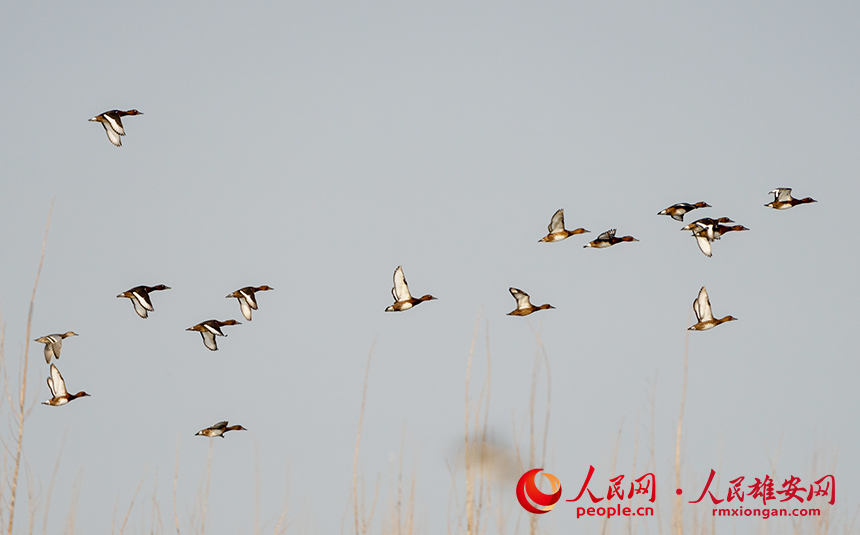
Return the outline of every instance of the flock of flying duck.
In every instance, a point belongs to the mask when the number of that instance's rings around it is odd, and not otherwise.
[[[60,357],[63,339],[78,335],[71,330],[61,334],[46,335],[34,341],[45,344],[44,353],[46,362],[50,364],[50,376],[46,379],[53,398],[43,403],[54,407],[64,405],[75,399],[90,395],[85,392],[70,394],[58,369],[51,361]],[[712,243],[728,232],[750,230],[742,225],[726,225],[735,222],[726,217],[698,219],[680,229],[691,231],[701,252],[708,257],[712,257]],[[416,299],[411,295],[402,267],[398,266],[394,272],[392,294],[395,302],[386,308],[385,312],[398,312],[408,310],[425,301],[438,299],[428,293]],[[698,321],[687,330],[703,331],[737,319],[730,315],[718,319],[714,317],[706,288],[702,286],[692,306]],[[127,111],[109,110],[89,120],[102,124],[111,143],[118,147],[122,146],[121,137],[126,135],[121,119],[125,116],[143,115],[137,109]],[[116,296],[130,299],[137,314],[145,320],[154,309],[150,296],[151,292],[171,289],[164,285],[150,286],[137,286]],[[222,321],[211,319],[197,324],[185,330],[200,332],[205,346],[212,351],[218,350],[216,336],[226,336],[220,328],[240,324],[232,319]],[[564,209],[559,209],[552,217],[546,234],[539,242],[558,242],[576,235],[591,232],[583,228],[565,230]],[[225,297],[238,299],[242,314],[247,321],[252,320],[252,311],[258,309],[256,292],[274,290],[268,285],[258,287],[248,286],[231,293]],[[540,310],[556,308],[549,304],[536,306],[531,303],[529,294],[512,286],[509,290],[516,301],[516,308],[507,315],[526,316]],[[766,207],[782,210],[801,204],[818,202],[811,198],[796,199],[792,197],[790,188],[776,188],[769,193],[775,197]],[[616,237],[616,228],[602,233],[583,247],[602,249],[624,242],[635,242],[639,240],[631,236]],[[712,207],[703,201],[692,204],[680,202],[661,211],[657,215],[667,215],[678,221],[683,221],[685,215],[695,209]],[[247,430],[240,425],[228,426],[228,421],[222,421],[200,431],[194,436],[221,437],[228,431]]]
[[[59,360],[64,339],[78,334],[72,331],[68,331],[62,334],[53,334],[40,337],[34,341],[45,344],[44,353],[46,362],[50,365],[50,376],[46,379],[53,398],[42,403],[52,406],[64,405],[75,399],[90,395],[83,391],[73,394],[69,393],[64,380],[57,366],[51,362],[53,358]],[[156,291],[170,290],[169,286],[163,285],[152,286],[137,286],[119,294],[117,298],[130,298],[137,315],[144,319],[148,318],[149,313],[155,310],[149,293]],[[223,326],[240,324],[234,319],[223,321],[213,319],[204,321],[185,330],[200,332],[205,346],[212,351],[218,350],[215,336],[227,336],[220,330]],[[264,285],[257,287],[250,286],[241,288],[227,295],[226,298],[238,298],[242,314],[247,321],[252,321],[252,311],[258,309],[256,292],[274,290],[271,286]],[[240,425],[228,426],[228,421],[222,421],[201,430],[194,436],[221,437],[228,431],[247,430]]]

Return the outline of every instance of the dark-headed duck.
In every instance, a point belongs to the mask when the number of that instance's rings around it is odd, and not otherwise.
[[[121,140],[121,136],[125,136],[125,132],[122,124],[121,117],[128,116],[142,115],[143,113],[135,109],[126,111],[116,110],[107,111],[88,120],[91,121],[100,122],[103,126],[111,143],[118,147],[122,146]]]
[[[615,237],[616,229],[611,229],[601,234],[594,240],[583,246],[586,248],[590,247],[593,248],[606,248],[621,242],[638,242],[639,240],[631,236]]]
[[[712,207],[703,201],[694,204],[686,203],[677,203],[657,213],[657,215],[668,215],[678,221],[682,221],[685,214],[698,208]]]
[[[239,325],[240,323],[232,319],[224,321],[212,320],[204,321],[185,330],[190,331],[199,331],[203,339],[204,344],[209,350],[214,351],[218,350],[215,336],[227,336],[221,331],[221,327],[224,326]]]
[[[771,191],[770,194],[774,195],[774,200],[764,206],[769,207],[779,210],[787,209],[799,204],[812,203],[817,202],[816,200],[809,197],[801,199],[796,199],[791,196],[792,188],[778,188]]]
[[[424,301],[438,299],[431,295],[427,294],[419,298],[413,298],[410,292],[401,266],[397,266],[393,277],[394,285],[392,289],[392,295],[395,301],[392,305],[388,306],[385,310],[386,312],[395,311],[403,311],[411,308]]]
[[[158,285],[153,287],[143,286],[138,286],[131,289],[118,295],[117,298],[129,298],[133,303],[136,313],[142,318],[146,319],[148,316],[148,311],[153,311],[154,309],[149,296],[149,292],[166,290],[171,288],[164,285]]]
[[[82,391],[75,394],[69,394],[66,388],[65,382],[58,369],[53,363],[50,368],[50,377],[47,378],[47,383],[52,395],[52,399],[42,403],[51,406],[59,406],[64,405],[75,399],[90,395]]]
[[[702,218],[691,223],[681,228],[682,231],[687,230],[692,231],[694,235],[700,235],[704,230],[704,234],[709,240],[713,241],[720,238],[719,234],[716,230],[716,225],[724,223],[731,223],[735,222],[726,217],[721,217],[716,219],[708,218]]]
[[[237,298],[243,315],[247,321],[252,321],[252,310],[257,310],[258,308],[257,302],[254,294],[259,291],[266,291],[273,290],[273,288],[266,285],[263,285],[259,287],[251,287],[253,286],[244,287],[226,296],[226,298]]]
[[[554,309],[553,305],[546,304],[535,306],[531,304],[529,295],[521,290],[516,288],[511,287],[509,290],[512,295],[515,299],[517,303],[517,308],[506,315],[521,316],[525,316],[537,311],[547,309]]]
[[[712,312],[708,294],[704,285],[693,303],[693,310],[697,318],[697,322],[687,330],[702,331],[711,329],[722,323],[738,319],[731,316],[726,316],[720,319],[715,319]]]
[[[583,228],[579,228],[569,231],[564,228],[564,209],[559,209],[552,217],[549,225],[548,226],[548,235],[539,240],[539,242],[554,242],[563,240],[571,236],[589,232],[589,231]]]
[[[195,436],[218,437],[224,438],[224,434],[229,431],[248,430],[240,425],[227,426],[228,422],[226,421],[221,421],[196,433]]]
[[[697,244],[704,255],[710,257],[712,256],[712,249],[711,244],[715,239],[719,239],[724,234],[735,231],[747,231],[749,229],[741,225],[728,226],[717,223],[713,223],[705,226],[693,225],[692,229],[692,235],[696,238]],[[713,238],[708,237],[713,235]]]

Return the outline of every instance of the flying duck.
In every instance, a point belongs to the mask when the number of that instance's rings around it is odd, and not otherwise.
[[[817,202],[816,200],[809,197],[801,199],[796,199],[791,196],[792,188],[778,188],[771,191],[770,194],[774,195],[774,200],[764,206],[773,208],[779,210],[787,209],[799,204],[812,203]]]
[[[62,342],[64,338],[72,336],[79,336],[72,331],[68,331],[63,334],[54,334],[48,335],[35,339],[36,342],[45,344],[44,351],[44,355],[47,363],[51,362],[52,357],[59,359],[62,346]]]
[[[584,248],[606,248],[621,242],[635,242],[640,241],[630,236],[626,236],[618,238],[615,237],[616,229],[611,229],[601,234],[594,240],[585,245]]]
[[[431,295],[427,294],[419,298],[413,298],[410,292],[401,266],[397,266],[393,277],[394,285],[392,291],[392,295],[395,301],[392,305],[388,306],[385,310],[386,312],[395,311],[403,311],[411,308],[424,301],[438,299]]]
[[[730,315],[719,319],[714,318],[709,300],[709,297],[705,287],[703,286],[693,304],[693,310],[697,318],[697,322],[687,330],[702,331],[711,329],[724,322],[733,321],[738,319]]]
[[[224,434],[229,431],[248,430],[240,425],[227,426],[228,422],[226,421],[221,421],[196,433],[195,436],[218,437],[224,438]]]
[[[258,287],[251,287],[253,286],[244,287],[226,296],[226,298],[237,298],[243,315],[247,321],[252,321],[252,310],[257,310],[258,306],[255,297],[255,293],[259,291],[264,291],[273,290],[273,288],[266,285]]]
[[[684,203],[677,203],[657,213],[657,215],[668,215],[678,221],[683,221],[683,218],[686,213],[699,208],[712,207],[704,202],[698,202],[694,204]]]
[[[116,110],[107,111],[88,120],[91,121],[100,122],[103,126],[111,143],[118,147],[122,147],[121,136],[125,136],[125,132],[122,124],[121,117],[128,116],[142,115],[143,113],[135,109],[126,111]]]
[[[515,299],[517,303],[517,308],[506,315],[521,316],[525,316],[537,311],[547,309],[554,309],[554,306],[547,304],[536,306],[532,305],[530,301],[530,296],[526,293],[519,289],[511,287],[509,290],[512,295]]]
[[[711,243],[716,239],[720,239],[723,234],[734,231],[747,231],[749,229],[741,225],[728,226],[715,223],[704,226],[694,225],[692,228],[692,235],[695,237],[700,250],[705,256],[712,257]],[[709,238],[708,235],[714,235],[713,239]]]
[[[208,320],[186,329],[188,331],[196,331],[200,332],[203,339],[204,344],[209,350],[214,351],[218,350],[215,336],[227,336],[221,330],[221,326],[239,325],[240,323],[232,319],[224,321],[219,321],[214,319],[212,320]]]
[[[53,398],[41,404],[53,406],[60,406],[80,397],[89,396],[87,393],[82,391],[75,394],[69,394],[66,388],[65,382],[58,369],[54,364],[50,364],[50,376],[46,379]]]
[[[154,287],[142,286],[135,287],[118,295],[117,298],[129,298],[133,303],[136,313],[142,318],[146,319],[148,316],[148,311],[153,311],[154,309],[149,296],[149,292],[166,290],[171,288],[164,285],[158,285]]]
[[[693,235],[698,235],[704,231],[704,236],[711,241],[720,239],[720,236],[716,229],[718,224],[727,223],[733,223],[734,221],[726,217],[721,217],[716,219],[708,218],[702,218],[691,223],[681,228],[682,231],[689,230],[693,232]]]
[[[589,231],[583,228],[579,228],[569,231],[564,228],[564,209],[559,209],[554,214],[548,227],[548,235],[540,239],[539,242],[554,242],[563,240],[571,236],[589,232]]]

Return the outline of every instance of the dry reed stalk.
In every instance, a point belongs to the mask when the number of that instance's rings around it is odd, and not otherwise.
[[[615,472],[617,464],[617,457],[620,444],[620,440],[623,428],[624,417],[622,417],[618,432],[616,438],[613,455],[613,459],[611,471],[611,479],[615,477]],[[602,535],[606,534],[607,523],[608,521],[608,517],[603,517],[601,532]]]
[[[634,443],[633,456],[633,460],[630,478],[631,481],[635,481],[637,464],[638,451],[640,418],[640,408],[637,408],[636,430]],[[633,516],[628,516],[628,535],[633,535]],[[632,507],[632,495],[628,495],[628,506]]]
[[[120,535],[123,533],[127,523],[137,495],[141,487],[146,475],[146,470],[138,485],[132,498],[122,524],[120,531]]]
[[[376,338],[374,338],[368,356],[362,391],[362,399],[360,409],[359,422],[356,437],[356,441],[354,449],[352,488],[355,533],[358,535],[365,533],[367,528],[366,521],[367,519],[364,514],[363,499],[362,502],[362,528],[360,532],[359,527],[359,511],[357,465],[363,422],[363,417],[365,408],[366,396],[369,374],[373,351],[376,343]],[[373,514],[371,511],[371,520]]]
[[[208,449],[206,477],[206,484],[203,499],[201,518],[201,535],[205,535],[205,527],[208,510],[208,503],[211,480],[213,449],[213,441],[210,440]]]
[[[650,469],[650,473],[656,473],[655,439],[656,433],[655,434],[656,401],[656,392],[657,376],[655,372],[655,378],[651,386],[649,398],[650,414],[650,445],[649,459],[645,469]],[[654,502],[655,510],[655,515],[657,519],[658,527],[658,534],[662,535],[662,521],[659,508],[659,500]]]
[[[29,412],[26,408],[26,393],[29,350],[34,303],[42,268],[54,201],[52,200],[48,216],[45,233],[42,245],[39,264],[30,302],[26,327],[25,347],[23,361],[23,369],[21,379],[21,385],[16,413],[18,420],[18,429],[17,444],[10,493],[8,528],[8,534],[12,534],[16,501],[17,487],[23,444],[24,421]]]
[[[491,354],[489,348],[489,330],[487,325],[487,343],[487,374],[482,384],[476,401],[472,402],[469,395],[474,352],[481,319],[481,311],[477,316],[467,361],[464,403],[464,460],[466,491],[466,534],[471,535],[483,535],[488,527],[489,509],[492,503],[491,483],[488,471],[491,460],[488,433],[488,416],[491,387]],[[472,427],[470,432],[470,420]]]
[[[47,533],[48,512],[49,513],[53,489],[58,472],[67,435],[67,429],[63,435],[57,457],[49,484],[46,500],[46,503],[43,522],[43,529],[42,531],[43,535]]]
[[[274,535],[279,535],[289,527],[290,523],[287,523],[282,529],[281,526],[287,517],[289,509],[289,467],[285,476],[285,489],[283,510],[274,527]]]
[[[395,522],[397,535],[401,535],[402,517],[402,483],[403,463],[403,459],[405,439],[405,422],[401,432],[401,441],[399,457],[397,492],[395,510]]]
[[[473,336],[468,355],[465,386],[465,397],[464,404],[465,408],[464,427],[464,452],[466,483],[466,533],[470,535],[474,535],[474,484],[471,475],[470,436],[469,423],[470,419],[469,396],[469,387],[472,363],[476,341],[477,334],[480,322],[480,311],[476,320]]]
[[[545,462],[547,441],[551,407],[551,374],[549,361],[539,332],[535,330],[529,321],[528,324],[536,339],[536,348],[531,387],[529,407],[529,466],[535,466],[535,441],[534,418],[538,378],[540,370],[541,361],[539,357],[542,356],[547,368],[546,372],[547,382],[546,416],[545,418],[541,458],[539,463],[542,467]],[[538,517],[535,515],[529,515],[529,522],[530,535],[538,535]]]
[[[151,525],[156,525],[157,520],[158,533],[163,533],[164,530],[163,525],[163,521],[160,512],[160,506],[157,497],[157,472],[156,475],[156,483],[154,483],[153,490],[152,500],[153,504],[153,511],[152,515]],[[150,531],[153,532],[152,528]]]
[[[74,535],[74,531],[77,511],[78,503],[80,497],[80,493],[83,475],[82,469],[77,472],[73,485],[72,497],[70,503],[65,532],[68,535]]]
[[[28,463],[25,463],[25,469],[27,477],[27,493],[28,501],[27,499],[28,509],[28,534],[32,535],[34,527],[34,522],[36,511],[38,505],[36,496],[34,492],[34,487],[32,471]]]
[[[682,388],[682,393],[676,438],[675,457],[674,461],[675,477],[675,489],[681,489],[680,460],[680,456],[683,419],[687,388],[689,345],[689,331],[685,333],[684,352],[684,368]],[[673,513],[673,525],[676,535],[683,535],[683,514],[681,509],[682,499],[680,495],[676,495],[674,502]],[[688,324],[692,318],[688,314]]]
[[[261,478],[259,456],[259,448],[256,439],[254,439],[254,461],[255,483],[255,494],[254,517],[254,533],[259,535],[260,531],[260,512],[261,490]]]
[[[177,503],[177,495],[178,477],[179,463],[181,440],[179,436],[177,439],[177,452],[175,472],[173,487],[173,508],[175,524],[177,535],[180,535],[179,522],[178,518]]]

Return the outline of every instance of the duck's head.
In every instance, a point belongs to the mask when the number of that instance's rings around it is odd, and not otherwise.
[[[259,287],[258,286],[257,291],[265,291],[274,290],[274,288],[266,285],[263,285]]]
[[[427,294],[419,298],[419,301],[425,301],[432,300],[436,300],[437,298],[429,294]]]
[[[137,109],[133,109],[125,112],[125,115],[133,116],[136,115],[143,115],[143,113],[138,111]]]
[[[550,309],[554,309],[555,307],[549,304],[544,304],[538,307],[537,308],[541,310]]]
[[[703,208],[710,207],[712,206],[702,201],[694,204],[695,207],[698,208]]]
[[[235,320],[231,319],[223,322],[220,322],[221,325],[239,325],[242,323],[240,323]]]
[[[71,401],[71,399],[76,399],[82,397],[88,397],[91,395],[83,391],[81,391],[73,395],[69,395]]]
[[[72,331],[67,331],[67,332],[63,334],[63,338],[69,337],[72,336],[78,336],[78,334]]]

